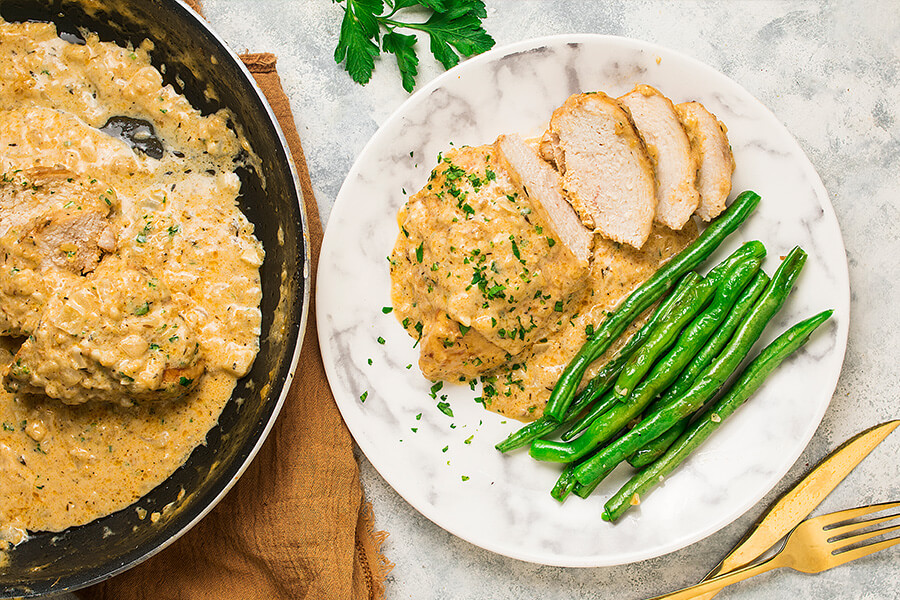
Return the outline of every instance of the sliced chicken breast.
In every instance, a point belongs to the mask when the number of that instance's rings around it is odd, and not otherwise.
[[[541,142],[541,154],[546,160],[554,162],[563,179],[563,189],[585,225],[609,239],[640,248],[648,237],[655,214],[656,202],[656,183],[653,167],[645,146],[628,113],[617,100],[600,92],[573,95],[552,114],[549,127]]]
[[[505,167],[513,183],[523,191],[532,201],[541,219],[549,224],[560,241],[580,260],[586,263],[590,261],[593,243],[593,234],[582,223],[575,211],[565,198],[559,174],[546,162],[517,134],[499,136],[495,144],[495,151],[499,164]]]
[[[725,126],[699,102],[689,102],[677,105],[676,109],[691,143],[691,147],[698,165],[697,187],[700,195],[700,201],[696,214],[706,221],[710,221],[721,213],[726,207],[726,202],[731,190],[733,172],[735,165]]]
[[[646,145],[655,169],[657,184],[656,222],[675,230],[680,230],[699,206],[700,196],[696,186],[697,166],[695,155],[691,151],[690,142],[671,100],[649,85],[640,84],[619,99],[629,111],[636,126]]]

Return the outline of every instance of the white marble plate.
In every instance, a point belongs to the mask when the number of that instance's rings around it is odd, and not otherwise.
[[[842,363],[848,331],[849,289],[846,259],[838,224],[821,181],[795,140],[764,106],[736,83],[706,65],[672,51],[636,40],[592,35],[570,35],[528,41],[492,51],[456,67],[421,89],[382,125],[360,155],[342,187],[329,220],[319,264],[317,300],[318,331],[328,377],[344,419],[364,454],[393,488],[425,516],[455,535],[489,550],[526,561],[565,566],[600,566],[634,562],[678,550],[722,528],[758,502],[786,473],[815,432],[832,395]],[[698,99],[727,124],[736,159],[734,190],[753,189],[762,195],[762,203],[750,220],[715,256],[722,257],[744,240],[763,239],[770,252],[765,267],[770,274],[790,248],[798,243],[811,254],[797,287],[759,345],[769,341],[790,324],[826,308],[835,308],[834,318],[676,472],[615,526],[600,520],[603,501],[628,478],[627,468],[619,467],[587,502],[575,497],[560,505],[547,494],[561,469],[556,465],[538,464],[521,451],[503,457],[492,446],[520,424],[486,411],[472,399],[479,394],[464,385],[445,385],[438,395],[447,394],[454,417],[441,413],[416,365],[417,349],[393,316],[381,310],[391,304],[387,260],[398,232],[395,216],[408,195],[423,186],[439,152],[453,145],[490,143],[502,131],[539,135],[553,109],[573,93],[595,89],[619,96],[641,81],[655,86],[677,102]]]

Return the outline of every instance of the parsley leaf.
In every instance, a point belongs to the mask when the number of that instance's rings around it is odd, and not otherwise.
[[[346,0],[345,11],[338,42],[334,53],[335,62],[340,63],[345,61],[345,68],[353,80],[361,84],[368,82],[374,69],[374,59],[379,56],[380,50],[377,43],[380,29],[376,14],[380,14],[384,8],[383,0]]]
[[[398,67],[401,75],[403,88],[409,92],[415,87],[415,78],[418,73],[417,67],[419,62],[414,49],[416,38],[414,35],[408,35],[400,34],[392,31],[385,34],[382,41],[382,49],[385,51],[395,55]]]
[[[447,69],[457,65],[461,56],[468,57],[485,51],[493,47],[494,41],[481,25],[486,13],[484,0],[334,0],[345,10],[334,58],[336,62],[343,65],[354,81],[364,85],[370,80],[375,66],[375,60],[383,52],[392,54],[396,58],[404,89],[410,93],[414,89],[419,60],[416,51],[417,37],[413,34],[402,34],[399,30],[425,32],[430,38],[430,49],[435,58]],[[411,9],[409,14],[419,14],[423,9],[432,11],[426,22],[409,22],[403,18],[405,9]]]
[[[481,19],[486,17],[485,5],[479,0],[457,0],[448,3],[448,11],[441,13],[435,12],[421,28],[431,36],[430,48],[436,59],[448,70],[460,62],[457,53],[467,57],[484,51],[492,47],[495,41],[481,27]]]

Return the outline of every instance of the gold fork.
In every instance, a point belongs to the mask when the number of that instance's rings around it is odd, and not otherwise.
[[[772,557],[759,563],[716,577],[699,584],[668,594],[656,597],[650,600],[689,600],[701,594],[718,590],[731,584],[780,567],[787,567],[806,573],[817,573],[859,558],[900,543],[900,537],[859,545],[866,540],[900,529],[900,524],[854,533],[860,530],[883,524],[900,517],[897,513],[865,520],[856,520],[864,516],[900,507],[900,502],[889,502],[839,511],[803,521],[788,534],[780,550]]]

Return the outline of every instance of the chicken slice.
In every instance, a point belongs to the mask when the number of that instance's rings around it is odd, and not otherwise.
[[[655,221],[674,230],[680,230],[699,206],[700,196],[696,186],[697,164],[687,134],[682,126],[672,101],[651,86],[640,84],[619,99],[629,111],[634,122],[646,145],[655,169],[657,184],[657,199]]]
[[[39,167],[0,175],[0,268],[5,275],[0,281],[0,335],[21,335],[29,333],[37,326],[43,303],[55,289],[72,285],[84,275],[93,271],[104,253],[115,250],[116,238],[112,217],[117,204],[116,196],[112,189],[96,179],[87,179],[65,169]]]
[[[704,221],[710,221],[721,213],[726,207],[726,202],[731,190],[733,173],[735,165],[725,126],[699,102],[690,102],[677,105],[676,109],[691,143],[692,152],[695,156],[698,166],[697,186],[700,196],[700,203],[696,212]]]
[[[546,160],[554,162],[563,179],[563,188],[585,225],[609,239],[640,248],[648,237],[655,214],[656,202],[656,183],[652,164],[644,143],[634,126],[630,116],[618,101],[601,92],[575,94],[553,113],[549,127],[541,142],[541,154]]]
[[[106,256],[91,275],[79,279],[74,286],[56,292],[47,300],[38,326],[22,345],[2,374],[7,391],[48,395],[70,405],[98,401],[130,405],[135,402],[169,400],[184,396],[194,387],[206,368],[197,338],[183,315],[189,312],[184,299],[171,296],[161,281],[113,256]]]
[[[547,162],[543,161],[531,147],[517,134],[499,136],[495,144],[495,150],[499,163],[505,167],[513,183],[523,191],[532,201],[541,219],[549,224],[554,233],[576,258],[586,263],[590,261],[594,236],[581,222],[576,212],[564,197],[560,176]]]

